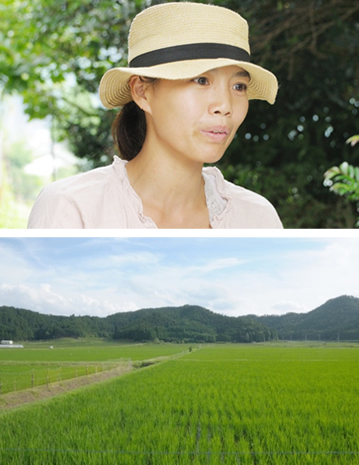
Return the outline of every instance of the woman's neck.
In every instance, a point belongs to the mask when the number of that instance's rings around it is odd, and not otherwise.
[[[140,153],[132,160],[126,164],[127,173],[131,185],[142,201],[144,214],[152,219],[159,228],[210,228],[208,209],[207,209],[202,172],[203,165],[199,163],[189,162],[178,157],[165,155],[159,151],[151,153],[144,147]]]

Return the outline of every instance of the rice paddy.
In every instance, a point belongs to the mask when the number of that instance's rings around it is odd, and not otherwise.
[[[172,356],[188,349],[188,345],[147,344],[145,351],[142,344],[121,344],[109,343],[98,340],[57,340],[53,345],[43,342],[25,344],[25,349],[0,349],[0,395],[7,393],[49,384],[83,376],[100,373],[117,367],[139,362],[148,359]]]
[[[207,464],[297,464],[353,464],[359,460],[359,346],[315,345],[213,345],[190,351],[179,345],[160,345],[156,349],[148,345],[137,346],[138,361],[153,358],[153,350],[157,350],[158,356],[178,354],[176,357],[105,382],[63,395],[51,400],[0,414],[0,463],[13,464],[122,464],[126,465]]]

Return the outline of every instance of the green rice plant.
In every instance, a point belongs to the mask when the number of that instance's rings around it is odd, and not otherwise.
[[[34,364],[10,364],[0,363],[0,395],[16,391],[33,388],[38,386],[47,385],[83,376],[87,376],[92,374],[96,374],[116,367],[119,363],[126,364],[126,361],[115,363],[87,363],[85,366],[79,363],[75,364],[69,364],[64,362],[60,364],[46,364],[42,363]]]
[[[350,465],[359,460],[359,425],[357,421],[359,373],[358,368],[358,348],[285,347],[228,345],[205,347],[176,359],[135,371],[120,378],[89,387],[37,405],[0,415],[0,463],[13,464],[41,463],[62,464],[188,465],[253,464],[263,465],[282,464]]]
[[[139,361],[168,356],[188,352],[189,345],[175,344],[141,344],[135,345],[125,344],[103,343],[102,345],[79,341],[76,343],[70,341],[71,345],[60,342],[58,346],[56,342],[48,343],[25,343],[24,349],[0,349],[0,361],[29,362],[97,362],[114,361],[124,359],[130,359],[134,361]]]

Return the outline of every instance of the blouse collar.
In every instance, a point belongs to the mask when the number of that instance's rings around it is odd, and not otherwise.
[[[230,199],[222,173],[215,167],[206,167],[201,170],[205,185],[205,193],[207,206],[209,213],[209,219],[212,227],[226,212],[230,204]],[[118,175],[123,182],[129,196],[133,199],[140,221],[149,227],[153,228],[157,228],[156,224],[151,218],[144,215],[142,201],[131,185],[127,173],[125,165],[129,162],[121,159],[117,156],[114,156],[113,164]]]

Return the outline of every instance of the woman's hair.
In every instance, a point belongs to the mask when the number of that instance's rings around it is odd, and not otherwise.
[[[146,129],[147,129],[144,111],[140,109],[134,101],[131,101],[124,106],[121,112],[118,113],[112,125],[112,135],[122,158],[129,161],[133,159],[141,150],[146,136]]]
[[[117,115],[112,125],[112,134],[113,138],[122,158],[129,161],[133,159],[141,150],[146,137],[147,128],[145,114],[143,110],[139,108],[137,104],[133,101],[127,103]],[[152,84],[156,82],[155,78],[140,77],[141,81]]]

